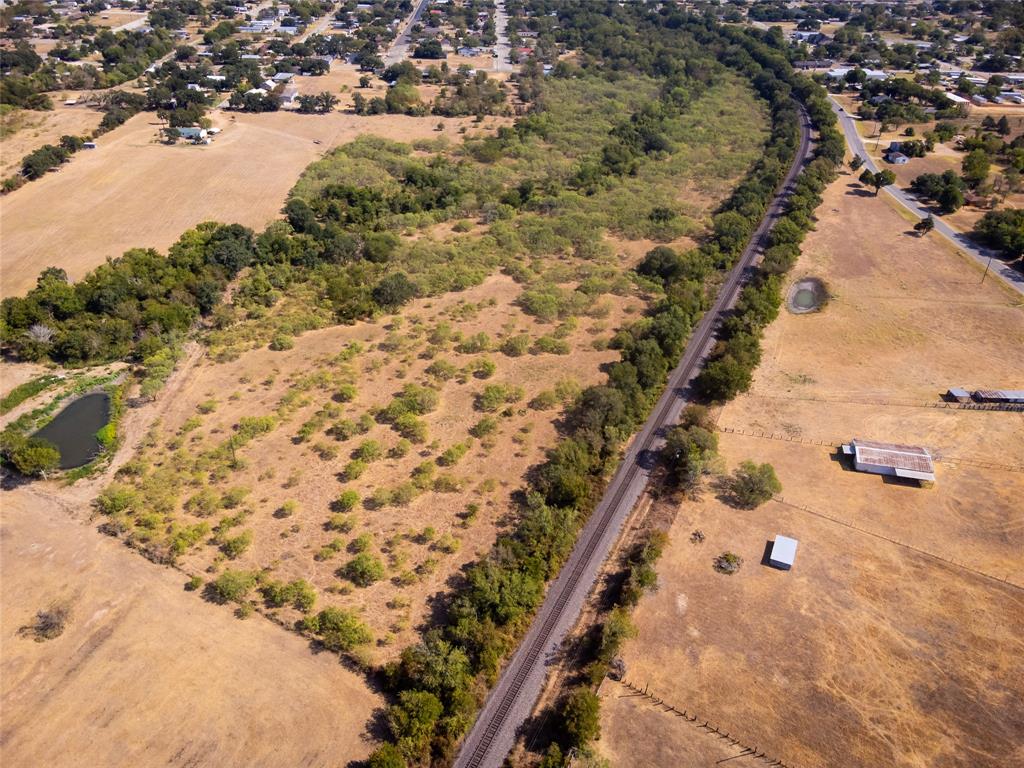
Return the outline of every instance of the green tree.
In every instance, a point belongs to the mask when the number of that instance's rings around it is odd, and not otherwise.
[[[428,762],[431,741],[438,721],[443,713],[443,705],[435,695],[426,691],[408,690],[400,693],[398,703],[389,707],[387,717],[389,727],[400,749],[406,758],[416,763]]]
[[[933,217],[930,214],[922,219],[916,224],[914,226],[915,231],[919,232],[919,236],[923,236],[933,230],[935,225]]]
[[[562,715],[564,731],[569,740],[570,745],[579,748],[600,737],[600,703],[596,694],[584,687],[579,687],[569,694],[562,708]]]
[[[361,552],[351,559],[342,569],[342,574],[358,586],[364,587],[369,586],[384,577],[385,571],[384,566],[379,558],[367,552]]]
[[[864,164],[864,160],[860,155],[855,155],[849,162],[849,166],[851,170],[855,172],[861,168]]]
[[[990,160],[988,154],[982,149],[978,148],[973,150],[966,155],[962,162],[962,176],[969,186],[973,188],[978,186],[986,180],[988,176],[990,168]]]
[[[372,641],[372,634],[366,626],[354,613],[335,607],[327,607],[309,621],[305,623],[305,627],[311,630],[320,637],[325,647],[336,652],[347,652],[360,645],[364,645]]]
[[[744,461],[734,472],[728,483],[728,489],[736,506],[746,509],[754,509],[769,500],[775,495],[781,492],[782,487],[771,464],[765,463],[759,465],[750,461]]]
[[[60,452],[55,445],[45,439],[31,437],[18,442],[8,453],[9,460],[20,474],[32,477],[46,477],[47,473],[57,468],[60,461]]]

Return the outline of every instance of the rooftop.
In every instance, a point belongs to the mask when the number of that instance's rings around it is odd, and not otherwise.
[[[934,467],[930,454],[925,448],[898,444],[854,439],[851,443],[857,462],[879,466],[890,467],[897,470],[897,475],[915,476],[919,474],[934,474]]]

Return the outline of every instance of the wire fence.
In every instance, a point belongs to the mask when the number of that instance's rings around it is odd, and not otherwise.
[[[773,500],[786,506],[851,529],[863,534],[877,538],[937,561],[945,565],[1000,584],[1018,590],[1024,591],[1024,585],[1010,580],[1009,576],[1002,577],[982,571],[956,559],[932,552],[860,526],[852,522],[824,513],[801,504],[788,501],[782,497],[776,496]]]
[[[843,440],[829,440],[810,438],[779,432],[729,427],[719,425],[718,430],[723,433],[807,445],[834,448],[838,448],[843,444]],[[1024,465],[1018,464],[1007,464],[968,457],[941,455],[936,454],[932,456],[934,461],[943,463],[951,468],[956,468],[960,465],[966,465],[972,467],[1013,472],[1024,472]]]
[[[626,680],[622,680],[618,683],[631,691],[630,697],[638,697],[646,700],[666,713],[671,714],[682,719],[708,734],[725,741],[731,746],[741,748],[739,753],[719,762],[746,757],[762,762],[764,765],[776,768],[795,768],[794,764],[788,764],[779,759],[770,756],[758,747],[749,745],[708,721],[685,709],[681,710],[658,697],[650,693],[647,685],[641,688]]]
[[[921,401],[917,400],[884,398],[857,398],[798,396],[747,395],[747,397],[764,400],[783,401],[817,402],[831,404],[846,404],[872,406],[881,406],[927,408],[944,410],[993,411],[1024,413],[1024,403],[978,402],[968,402],[937,400]]]

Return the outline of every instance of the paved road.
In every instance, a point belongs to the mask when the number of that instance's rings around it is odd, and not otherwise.
[[[497,0],[495,10],[495,32],[497,41],[494,47],[493,71],[502,72],[515,72],[517,67],[509,61],[511,49],[507,33],[508,17],[504,0]]]
[[[959,250],[972,256],[983,266],[987,266],[991,258],[990,272],[1019,293],[1024,294],[1024,273],[1013,268],[996,258],[994,253],[977,245],[965,235],[951,227],[939,217],[933,216],[935,224],[934,231],[948,240]],[[878,166],[870,156],[857,129],[856,121],[838,105],[836,101],[830,97],[832,108],[836,113],[851,151],[864,159],[866,167],[875,172],[879,172]],[[895,185],[882,188],[904,207],[920,219],[926,217],[930,212],[913,197]]]
[[[390,66],[399,63],[408,57],[411,41],[411,29],[419,20],[428,3],[428,0],[419,0],[401,32],[396,37],[391,47],[384,57],[385,66]]]
[[[581,533],[570,556],[548,593],[528,632],[488,698],[456,760],[455,768],[499,768],[514,745],[518,727],[528,718],[545,684],[547,658],[560,646],[567,632],[573,627],[601,567],[648,482],[650,457],[663,445],[662,428],[675,423],[686,401],[685,390],[714,345],[714,333],[724,313],[733,306],[739,291],[762,250],[769,229],[782,214],[782,203],[810,154],[810,128],[808,116],[801,110],[801,147],[780,190],[736,266],[727,277],[714,304],[695,329],[680,362],[670,376],[666,390],[625,455],[604,496]]]

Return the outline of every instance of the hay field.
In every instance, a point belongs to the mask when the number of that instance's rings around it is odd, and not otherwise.
[[[364,735],[367,719],[383,701],[368,690],[361,677],[342,666],[333,654],[312,655],[303,640],[256,616],[244,623],[182,591],[182,574],[153,566],[109,538],[96,534],[93,526],[68,514],[69,510],[44,491],[25,488],[5,493],[0,555],[2,559],[0,638],[5,652],[0,673],[0,704],[4,713],[0,736],[4,765],[154,765],[202,767],[307,765],[335,766],[366,757],[373,744]],[[56,601],[68,601],[72,614],[63,635],[42,643],[18,634],[18,629]]]
[[[883,198],[857,196],[847,173],[830,187],[791,279],[814,275],[825,280],[834,298],[820,313],[797,316],[784,313],[766,330],[764,358],[751,391],[721,409],[719,427],[795,438],[794,442],[733,433],[720,434],[723,461],[729,470],[743,459],[773,463],[783,486],[782,498],[749,512],[727,507],[710,486],[700,500],[680,504],[667,551],[659,565],[660,591],[643,600],[635,615],[640,635],[625,646],[626,678],[775,759],[803,768],[834,766],[1000,766],[1024,760],[1024,664],[1024,592],[999,580],[1024,586],[1024,471],[1024,419],[1020,414],[923,408],[949,386],[1020,386],[1024,362],[1024,313],[1016,298],[994,281],[980,284],[980,271],[933,236],[914,238],[906,221]],[[742,751],[607,681],[602,688],[602,750],[615,766],[711,765]],[[936,485],[929,490],[843,469],[826,443],[854,437],[923,444],[938,457]],[[788,574],[759,565],[768,542],[778,533],[800,540],[795,568]],[[746,563],[734,577],[717,574],[710,561],[726,549],[741,555]],[[746,757],[729,760],[739,768],[764,764]],[[707,536],[703,545],[689,543],[695,528]]]
[[[4,199],[1,222],[4,244],[0,264],[0,292],[5,296],[22,294],[33,285],[40,271],[49,265],[63,267],[72,279],[79,279],[94,267],[132,247],[168,248],[185,230],[209,219],[259,228],[278,215],[287,194],[304,168],[331,148],[367,133],[405,142],[442,135],[434,129],[443,121],[445,136],[458,141],[461,127],[478,130],[470,118],[451,119],[389,115],[361,117],[339,112],[323,116],[288,113],[245,114],[214,111],[210,116],[223,131],[210,146],[166,145],[156,142],[160,125],[151,113],[142,113],[98,140],[98,149],[79,153],[59,171],[29,184]]]

